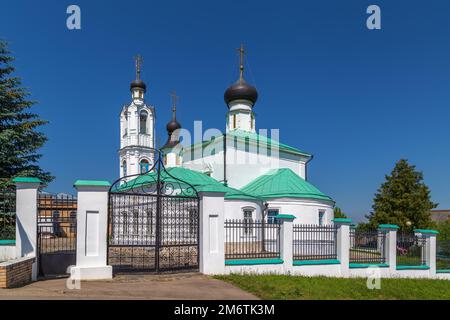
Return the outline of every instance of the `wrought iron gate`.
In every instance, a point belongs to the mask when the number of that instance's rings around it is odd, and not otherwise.
[[[199,260],[199,197],[194,187],[190,184],[177,178],[170,174],[170,169],[165,168],[159,156],[154,165],[147,173],[121,178],[112,185],[109,194],[108,249],[108,264],[113,266],[114,272],[159,272],[189,270],[198,270]]]
[[[37,223],[37,244],[39,276],[52,276],[67,275],[67,268],[71,265],[75,265],[76,261],[76,235],[77,229],[76,225],[77,199],[71,195],[61,194],[56,195],[44,193],[38,194],[38,201],[37,206],[38,210]]]

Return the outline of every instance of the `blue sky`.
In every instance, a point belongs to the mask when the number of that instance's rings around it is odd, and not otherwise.
[[[226,108],[222,92],[238,77],[236,49],[242,41],[246,47],[249,68],[245,77],[258,88],[259,100],[255,107],[258,128],[280,128],[280,141],[315,154],[308,170],[310,181],[337,201],[337,205],[358,221],[370,211],[374,193],[399,158],[406,158],[424,172],[425,180],[432,190],[432,198],[443,209],[450,209],[450,171],[449,167],[450,149],[448,123],[450,115],[450,23],[450,2],[357,0],[283,1],[83,1],[30,1],[14,0],[0,11],[0,38],[8,40],[16,58],[17,73],[39,103],[33,110],[51,122],[43,130],[50,139],[42,150],[41,166],[57,177],[48,189],[53,192],[74,192],[72,185],[76,179],[104,179],[112,181],[118,176],[119,114],[122,105],[130,101],[129,84],[134,76],[133,56],[139,52],[144,58],[143,77],[148,87],[146,98],[157,109],[157,135],[162,144],[166,138],[165,125],[170,117],[170,92],[175,89],[179,97],[178,117],[185,128],[193,128],[193,120],[203,120],[205,127],[224,129]],[[69,31],[66,27],[66,7],[71,4],[80,5],[82,13],[82,31]],[[371,4],[380,5],[382,12],[382,30],[369,31],[366,27],[366,7]]]

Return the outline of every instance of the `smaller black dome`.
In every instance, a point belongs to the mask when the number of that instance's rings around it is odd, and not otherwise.
[[[140,80],[133,80],[130,85],[130,90],[133,90],[135,88],[140,88],[144,90],[145,93],[146,91],[146,85],[143,81],[139,79]]]
[[[181,125],[177,120],[173,119],[167,124],[166,128],[169,134],[173,133],[176,130],[181,128]]]
[[[244,79],[241,78],[227,89],[224,94],[224,99],[227,105],[231,102],[237,100],[250,100],[253,104],[257,101],[258,95],[256,88],[246,83]]]

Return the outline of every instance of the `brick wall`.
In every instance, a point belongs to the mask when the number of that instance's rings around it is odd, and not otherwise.
[[[12,260],[6,262],[0,263],[0,288],[11,288],[21,286],[31,282],[32,276],[32,265],[36,258],[23,257],[18,259]]]

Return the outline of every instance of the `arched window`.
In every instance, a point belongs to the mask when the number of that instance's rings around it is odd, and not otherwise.
[[[144,110],[140,112],[140,133],[143,134],[147,134],[147,123],[148,113]]]
[[[140,165],[140,173],[143,174],[148,172],[149,170],[149,163],[148,161],[144,159],[145,160],[141,160]]]
[[[127,164],[125,160],[122,162],[122,168],[123,176],[127,176]]]

